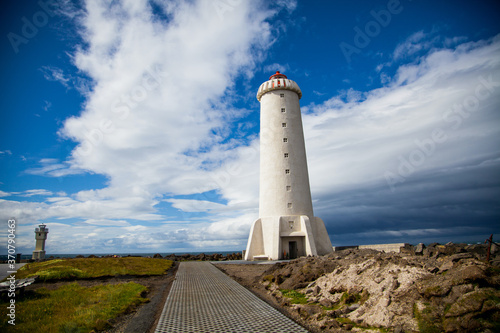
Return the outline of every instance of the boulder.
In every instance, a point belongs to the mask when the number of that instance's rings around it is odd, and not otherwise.
[[[425,245],[423,243],[419,243],[415,248],[415,254],[418,255],[422,255],[425,248]]]
[[[457,262],[463,259],[475,258],[474,257],[471,253],[470,253],[465,252],[461,253],[457,253],[450,256],[449,259],[450,260],[454,262]]]
[[[328,308],[329,307],[330,307],[334,304],[327,298],[322,298],[319,302],[320,305]]]
[[[340,327],[339,323],[335,320],[330,320],[332,319],[324,321],[324,322],[320,327],[320,329],[324,330],[327,329],[332,330],[330,329],[335,329],[340,328]]]
[[[457,273],[457,277],[460,283],[456,284],[473,283],[482,283],[487,280],[486,269],[488,269],[484,266],[474,265],[470,265],[461,268]]]
[[[451,304],[457,301],[461,296],[474,290],[474,286],[471,284],[464,284],[460,285],[456,285],[451,288],[451,290],[448,295],[445,299],[443,299],[447,304]]]
[[[474,312],[478,312],[482,309],[484,301],[489,297],[482,289],[478,291],[473,291],[462,296],[454,303],[451,306],[447,312],[446,311],[445,317],[454,317],[461,316],[468,313]]]
[[[432,243],[427,246],[427,247],[423,249],[423,256],[431,258],[430,257],[436,256],[435,255],[437,254],[437,246],[439,246],[439,244],[437,243]]]
[[[352,304],[347,307],[349,311],[353,311],[357,310],[360,306],[361,305],[357,303],[353,303],[355,304]]]
[[[452,269],[454,264],[452,260],[447,260],[443,262],[443,263],[439,268],[439,272],[441,273],[449,270]]]
[[[452,286],[450,281],[446,280],[436,279],[430,279],[418,285],[417,288],[419,292],[423,297],[427,298],[438,296],[436,297],[441,297],[447,295],[451,289]]]

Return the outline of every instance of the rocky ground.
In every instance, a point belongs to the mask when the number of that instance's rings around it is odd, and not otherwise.
[[[426,249],[422,246],[406,248],[404,253],[385,253],[372,250],[343,250],[326,256],[303,258],[272,265],[216,265],[222,270],[313,332],[377,331],[388,332],[500,332],[500,269],[498,265],[500,257],[494,255],[486,262],[486,245],[445,244],[431,244]]]

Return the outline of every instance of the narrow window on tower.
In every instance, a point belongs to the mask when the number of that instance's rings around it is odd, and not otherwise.
[[[285,169],[285,174],[290,174],[290,169]]]
[[[287,185],[286,187],[286,191],[289,191],[287,192],[291,191],[291,186]]]
[[[283,138],[283,142],[286,143],[288,142],[288,138]]]
[[[284,94],[280,94],[280,98],[284,98],[285,97]]]
[[[286,123],[282,123],[282,127],[285,128],[287,127],[287,124]]]
[[[289,153],[284,153],[284,158],[288,158],[289,157]]]
[[[290,208],[292,208],[292,203],[287,203],[287,207]]]
[[[281,112],[284,113],[286,112],[285,108],[281,108]]]

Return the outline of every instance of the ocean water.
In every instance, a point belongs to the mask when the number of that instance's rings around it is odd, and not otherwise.
[[[181,255],[186,254],[197,255],[203,253],[207,255],[216,254],[220,254],[224,255],[241,252],[242,251],[217,251],[213,252],[168,252],[136,253],[98,253],[82,254],[85,258],[92,254],[99,257],[109,255],[115,255],[123,257],[129,256],[153,257],[157,253],[158,253],[164,257],[171,254]],[[74,258],[80,254],[58,254],[46,253],[46,258],[50,258],[52,256],[55,258]],[[32,254],[21,254],[21,259],[32,259]],[[8,256],[6,255],[0,255],[0,261],[6,261]]]

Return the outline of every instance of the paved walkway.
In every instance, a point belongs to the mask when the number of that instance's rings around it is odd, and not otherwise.
[[[261,332],[277,333],[302,332],[309,332],[260,299],[249,291],[207,262],[182,262],[178,270],[164,307],[163,311],[155,332],[157,333],[176,332],[196,333],[203,332],[211,333],[224,332],[250,333]]]

